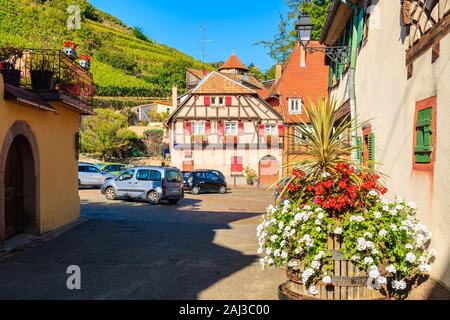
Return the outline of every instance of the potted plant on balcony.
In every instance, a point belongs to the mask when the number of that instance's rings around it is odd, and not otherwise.
[[[258,177],[256,171],[253,169],[247,166],[244,170],[244,177],[246,178],[248,186],[249,185],[254,185],[254,184]]]
[[[63,51],[70,59],[75,60],[77,59],[77,51],[76,53],[77,46],[71,41],[65,41],[64,43],[64,47]]]
[[[79,63],[80,66],[87,71],[91,70],[90,69],[91,63],[91,57],[88,55],[86,54],[82,54],[80,58]]]
[[[207,142],[207,140],[206,136],[202,135],[192,135],[191,138],[191,142],[194,144],[205,146]]]
[[[20,84],[21,73],[19,69],[16,69],[16,62],[22,58],[22,50],[16,48],[9,45],[6,45],[0,48],[0,69],[3,76],[3,79],[5,83],[18,87]]]
[[[343,143],[339,136],[351,128],[351,121],[346,121],[335,127],[337,117],[335,101],[321,100],[317,105],[311,104],[305,111],[312,124],[311,129],[300,129],[304,141],[308,148],[309,158],[301,162],[290,164],[293,168],[290,174],[283,178],[288,180],[277,192],[279,196],[276,206],[269,207],[257,231],[259,245],[258,254],[263,255],[260,261],[262,268],[286,266],[288,281],[280,286],[280,292],[291,299],[334,299],[338,300],[404,298],[422,277],[430,271],[435,254],[434,250],[428,250],[431,234],[426,227],[417,220],[415,204],[401,199],[390,202],[382,197],[387,191],[380,181],[380,175],[368,168],[348,160],[352,148]]]
[[[232,135],[226,135],[225,138],[225,144],[230,145],[236,145],[238,142],[238,136]]]
[[[54,73],[53,68],[51,67],[49,59],[45,56],[43,56],[31,61],[31,69],[30,73],[31,77],[32,89],[35,91],[49,91],[53,89]]]

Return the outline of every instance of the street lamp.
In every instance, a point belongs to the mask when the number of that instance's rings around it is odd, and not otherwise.
[[[313,29],[312,19],[305,13],[301,13],[297,22],[295,26],[297,33],[298,39],[301,45],[305,51],[311,54],[315,52],[323,52],[331,60],[336,63],[347,63],[349,56],[349,46],[325,46],[316,47],[308,46],[309,42],[310,42]]]

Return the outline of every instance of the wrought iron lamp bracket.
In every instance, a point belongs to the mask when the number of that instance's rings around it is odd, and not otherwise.
[[[326,47],[307,47],[305,51],[311,54],[315,52],[322,52],[331,60],[336,63],[348,63],[349,59],[349,47],[347,46],[330,46]]]

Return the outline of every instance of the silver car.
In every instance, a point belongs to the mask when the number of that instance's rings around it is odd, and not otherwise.
[[[105,195],[108,200],[114,200],[118,198],[126,198],[146,200],[150,203],[155,205],[159,204],[161,200],[166,200],[173,204],[177,204],[179,200],[184,198],[183,182],[181,172],[178,168],[170,167],[135,167],[122,172],[117,178],[110,178],[106,180],[102,187],[101,192]]]
[[[107,178],[113,178],[114,175],[104,172],[99,169],[92,164],[82,163],[80,162],[78,165],[78,182],[79,186],[87,186],[98,187],[102,186]]]

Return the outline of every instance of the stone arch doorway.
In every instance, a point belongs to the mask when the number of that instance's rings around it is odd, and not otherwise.
[[[280,169],[278,160],[274,157],[269,155],[261,159],[259,163],[259,169],[260,185],[268,187],[271,186],[276,183],[279,179],[279,171]]]
[[[39,157],[37,145],[34,135],[29,125],[22,121],[17,121],[9,130],[4,140],[0,154],[0,242],[19,233],[24,233],[39,234]]]

